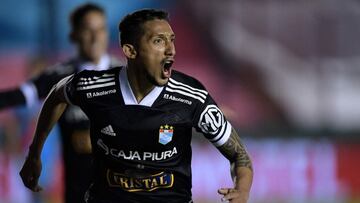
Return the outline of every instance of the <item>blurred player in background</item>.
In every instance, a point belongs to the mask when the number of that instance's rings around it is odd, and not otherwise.
[[[105,70],[113,66],[120,65],[119,61],[107,54],[108,40],[108,35],[105,12],[99,5],[87,3],[78,7],[71,13],[70,18],[71,31],[69,36],[71,41],[77,48],[77,55],[65,62],[53,66],[49,68],[41,74],[31,79],[19,87],[11,90],[0,92],[0,109],[21,105],[26,105],[30,107],[37,101],[46,97],[53,85],[66,76],[85,70]],[[59,124],[62,143],[62,147],[65,173],[65,203],[79,203],[84,202],[83,195],[90,184],[92,173],[92,164],[91,147],[89,135],[89,123],[88,119],[81,109],[75,106],[69,105],[62,116],[59,120]]]

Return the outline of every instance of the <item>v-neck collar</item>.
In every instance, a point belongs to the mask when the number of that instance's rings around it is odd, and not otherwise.
[[[138,103],[131,88],[128,78],[127,71],[127,67],[123,67],[120,71],[120,75],[119,79],[122,96],[124,100],[125,105],[141,105],[151,107],[157,98],[158,98],[162,91],[164,87],[155,86],[142,100]]]

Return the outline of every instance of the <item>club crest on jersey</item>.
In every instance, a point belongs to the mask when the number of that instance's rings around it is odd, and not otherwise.
[[[162,145],[166,145],[168,143],[172,140],[174,130],[173,126],[170,126],[166,124],[167,125],[161,126],[160,125],[159,134],[159,143],[164,144]]]

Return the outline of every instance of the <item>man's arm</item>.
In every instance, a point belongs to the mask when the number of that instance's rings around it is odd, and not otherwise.
[[[236,131],[232,128],[231,134],[229,138],[222,146],[218,147],[218,150],[230,161],[231,165],[231,174],[233,178],[234,182],[234,188],[223,188],[219,189],[218,193],[224,195],[222,199],[224,201],[228,200],[233,203],[246,203],[249,197],[250,189],[252,184],[253,174],[253,170],[251,161],[249,156]]]
[[[25,105],[29,108],[33,107],[33,105],[40,100],[44,99],[49,93],[54,85],[55,85],[63,78],[71,74],[75,71],[71,66],[66,66],[63,64],[57,64],[52,67],[48,67],[45,71],[38,75],[28,80],[19,86],[15,87],[11,89],[0,90],[0,110],[8,108],[19,106],[25,106]]]
[[[17,89],[8,90],[0,92],[0,110],[10,107],[21,105],[25,105],[26,104],[26,100],[22,92],[19,88],[15,88]]]
[[[42,164],[41,163],[41,153],[46,139],[51,130],[62,114],[66,108],[67,104],[64,93],[65,83],[67,79],[65,78],[56,85],[50,92],[44,103],[39,116],[33,140],[30,146],[28,155],[24,164],[20,172],[20,175],[23,181],[24,185],[36,193],[42,189],[38,184],[38,180],[41,173]]]

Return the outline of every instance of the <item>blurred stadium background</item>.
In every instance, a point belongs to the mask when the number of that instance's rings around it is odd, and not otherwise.
[[[110,52],[121,57],[117,40],[117,24],[125,14],[139,8],[151,7],[167,9],[171,14],[171,22],[176,35],[177,60],[174,67],[200,79],[205,85],[242,136],[253,159],[255,174],[250,203],[360,203],[360,3],[356,0],[298,0],[294,1],[276,0],[206,0],[158,1],[154,0],[132,1],[99,0],[94,2],[104,6],[108,17],[111,41]],[[77,0],[2,0],[0,10],[0,90],[17,86],[30,77],[37,74],[49,65],[71,56],[75,52],[68,41],[68,15],[70,10],[85,1]],[[41,104],[36,108],[28,109],[24,107],[9,109],[0,112],[0,203],[62,203],[62,162],[58,136],[56,128],[46,144],[43,159],[44,168],[40,183],[46,189],[38,194],[31,193],[23,186],[18,173],[24,160]],[[195,202],[202,203],[221,202],[216,189],[231,184],[227,161],[214,148],[199,135],[193,137],[193,194]]]

